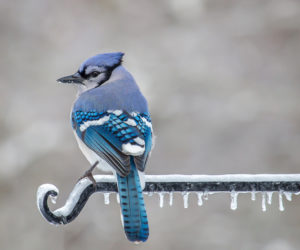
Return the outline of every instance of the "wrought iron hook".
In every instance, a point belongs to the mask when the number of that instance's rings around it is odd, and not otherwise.
[[[144,193],[159,193],[188,192],[204,192],[208,193],[229,192],[237,192],[241,193],[256,192],[279,192],[300,193],[300,174],[268,175],[270,174],[254,175],[238,175],[146,175]],[[79,214],[92,194],[96,192],[110,193],[118,191],[114,175],[96,175],[94,177],[96,181],[96,189],[90,180],[86,178],[79,181],[75,186],[73,190],[70,194],[64,206],[52,212],[49,208],[48,203],[48,198],[56,199],[58,195],[59,191],[53,184],[44,184],[39,187],[37,193],[37,206],[42,215],[49,223],[57,225],[63,224],[67,224],[74,220]]]

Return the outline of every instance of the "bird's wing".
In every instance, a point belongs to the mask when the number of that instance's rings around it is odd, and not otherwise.
[[[121,176],[126,176],[130,171],[130,156],[133,156],[137,167],[140,171],[144,171],[145,165],[152,146],[152,142],[151,138],[152,134],[152,128],[150,118],[147,114],[132,113],[130,114],[126,112],[118,110],[117,111],[97,112],[95,111],[85,112],[78,110],[72,113],[72,124],[79,138],[91,149],[110,164]]]

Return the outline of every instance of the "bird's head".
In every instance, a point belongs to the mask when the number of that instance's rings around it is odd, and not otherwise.
[[[109,53],[99,54],[95,56],[88,59],[82,63],[78,70],[75,74],[63,77],[57,80],[58,82],[62,83],[77,84],[82,90],[86,90],[98,87],[104,83],[109,79],[111,75],[113,70],[117,67],[121,65],[124,53],[118,52],[113,53]]]

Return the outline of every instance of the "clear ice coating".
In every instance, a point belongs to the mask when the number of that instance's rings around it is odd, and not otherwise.
[[[116,199],[118,204],[120,204],[120,200],[119,193],[116,193]]]
[[[50,195],[50,199],[53,204],[56,204],[57,198],[57,196]]]
[[[279,209],[280,211],[284,211],[284,209],[282,195],[283,192],[281,191],[279,191]]]
[[[184,208],[188,208],[188,204],[189,192],[185,192],[181,194],[183,195]]]
[[[273,192],[267,192],[267,196],[268,200],[267,201],[270,206],[272,203],[272,198]]]
[[[262,211],[265,212],[266,210],[266,193],[264,192],[262,192]]]
[[[251,200],[254,201],[256,200],[256,191],[253,189],[251,193]]]
[[[110,201],[109,199],[110,193],[104,193],[104,203],[105,205],[109,205]]]
[[[204,191],[204,192],[203,196],[204,200],[208,200],[208,195],[209,195],[208,191]]]
[[[292,201],[292,193],[290,192],[284,192],[284,194],[286,198],[288,201]]]
[[[157,194],[159,194],[159,206],[162,208],[164,205],[164,193],[161,192]]]
[[[199,192],[197,193],[198,201],[198,206],[202,206],[203,204],[203,199],[202,201],[203,193],[204,192]]]
[[[169,205],[172,206],[173,204],[173,194],[171,191],[169,194]]]
[[[238,193],[236,191],[232,191],[230,192],[231,198],[231,208],[232,210],[236,210],[237,208],[237,203]]]

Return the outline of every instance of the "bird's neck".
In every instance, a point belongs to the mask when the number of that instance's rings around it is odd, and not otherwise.
[[[132,78],[131,74],[121,65],[117,67],[112,71],[111,77],[103,84],[106,84],[110,82],[116,81],[121,79]]]

